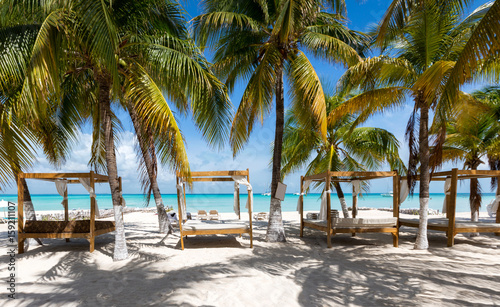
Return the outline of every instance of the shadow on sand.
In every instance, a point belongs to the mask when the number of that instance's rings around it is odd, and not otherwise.
[[[257,298],[266,291],[276,291],[276,301],[269,301],[268,305],[284,305],[291,300],[298,306],[319,306],[356,305],[360,306],[465,305],[485,306],[500,302],[500,249],[500,238],[487,235],[472,239],[458,236],[454,248],[446,248],[446,237],[441,233],[429,232],[430,249],[426,251],[412,251],[415,233],[412,229],[403,229],[400,238],[400,248],[392,248],[392,235],[386,234],[336,235],[333,239],[333,248],[327,250],[325,236],[320,232],[307,230],[303,238],[298,237],[298,224],[285,222],[288,243],[271,244],[265,242],[265,223],[257,223],[253,249],[249,249],[248,236],[211,236],[189,237],[186,241],[186,250],[180,251],[178,232],[169,236],[163,244],[158,243],[165,236],[134,223],[126,225],[130,259],[122,262],[102,264],[95,259],[112,256],[114,238],[112,233],[100,236],[96,242],[95,254],[88,253],[88,243],[84,240],[73,240],[69,243],[59,240],[46,241],[45,246],[33,249],[20,256],[23,265],[29,266],[32,261],[55,256],[60,257],[59,261],[34,280],[19,283],[19,289],[31,289],[20,294],[18,304],[30,306],[78,305],[91,306],[184,305],[182,306],[220,305],[222,300],[214,295],[230,295],[235,301],[227,301],[226,306],[242,304],[237,298],[247,295],[256,296],[255,307],[265,302]],[[268,283],[239,288],[246,280],[257,277]],[[294,297],[286,297],[286,289],[278,293],[279,287],[299,288]],[[481,260],[482,255],[496,256],[496,263],[490,263]],[[225,249],[230,256],[214,257],[219,249]],[[274,283],[277,289],[265,289]],[[202,284],[205,291],[195,289]]]

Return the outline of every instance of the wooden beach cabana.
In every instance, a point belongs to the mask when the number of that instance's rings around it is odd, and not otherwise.
[[[239,220],[241,218],[240,205],[239,186],[242,184],[246,186],[248,191],[248,197],[246,207],[248,209],[249,223],[236,221],[226,221],[222,220],[214,221],[196,221],[187,219],[186,202],[186,185],[187,179],[178,172],[176,180],[177,184],[177,194],[179,215],[180,221],[179,226],[181,242],[181,249],[184,250],[184,237],[190,235],[236,234],[240,234],[248,233],[250,237],[250,248],[253,247],[252,218],[253,194],[252,188],[250,184],[249,173],[249,169],[245,170],[223,171],[209,171],[191,172],[191,180],[193,183],[198,182],[233,182],[235,190],[234,193],[234,201],[233,208]]]
[[[484,170],[459,170],[455,168],[450,171],[434,172],[431,177],[431,181],[441,181],[445,183],[446,207],[446,218],[429,218],[427,224],[427,228],[431,230],[442,231],[446,233],[448,240],[447,245],[450,247],[454,245],[454,237],[459,233],[495,233],[500,236],[500,205],[497,210],[496,215],[496,219],[494,223],[463,221],[456,221],[456,214],[457,188],[459,180],[466,180],[474,178],[497,178],[497,186],[496,197],[499,198],[500,194],[500,171]],[[400,226],[414,227],[419,228],[419,219],[399,219]],[[406,180],[406,177],[401,177],[402,180]],[[418,175],[416,180],[421,179]]]
[[[300,236],[303,237],[304,229],[306,227],[326,232],[327,236],[327,244],[328,248],[332,247],[331,240],[332,236],[338,233],[351,233],[351,234],[372,232],[377,233],[391,233],[393,237],[393,243],[394,247],[398,247],[398,242],[399,234],[398,230],[399,208],[399,178],[396,171],[373,172],[338,172],[328,171],[323,173],[307,176],[301,176],[300,184],[301,190],[299,199],[298,208],[300,215]],[[357,214],[357,205],[360,182],[387,177],[393,177],[393,218],[356,218]],[[332,218],[331,211],[331,194],[330,187],[332,182],[344,182],[353,184],[353,203],[352,218]],[[322,204],[318,220],[308,219],[304,218],[303,198],[309,186],[313,182],[324,182],[325,186],[322,197]]]
[[[70,238],[82,238],[87,239],[90,243],[90,252],[94,251],[95,237],[115,230],[115,223],[112,221],[96,221],[96,215],[98,212],[95,192],[95,183],[108,183],[108,176],[97,174],[92,171],[88,173],[19,173],[18,178],[41,180],[54,182],[59,193],[63,198],[62,204],[64,208],[64,221],[36,221],[28,220],[24,221],[24,187],[20,180],[18,180],[18,248],[19,255],[24,252],[24,241],[28,238],[41,238],[64,239],[68,242]],[[90,220],[77,220],[69,221],[67,184],[82,184],[90,194]],[[121,178],[119,178],[121,193]]]

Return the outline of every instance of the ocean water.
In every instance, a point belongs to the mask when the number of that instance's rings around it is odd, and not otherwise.
[[[207,210],[215,209],[221,212],[233,212],[233,194],[187,194],[187,210],[194,213],[198,210]],[[32,200],[36,211],[59,210],[63,209],[61,204],[62,198],[60,195],[32,195]],[[358,198],[358,207],[384,208],[388,208],[392,207],[392,197],[382,197],[380,193],[370,193]],[[70,210],[77,209],[90,209],[89,195],[69,195],[68,205]],[[304,197],[304,209],[307,211],[319,211],[320,207],[320,194],[312,193]],[[254,194],[254,212],[269,211],[270,197],[258,194]],[[141,194],[123,194],[128,207],[145,207],[145,197]],[[457,196],[457,212],[469,212],[469,194],[460,192]],[[299,195],[287,194],[282,205],[282,211],[295,211]],[[444,199],[444,194],[432,194],[431,192],[430,197],[429,208],[441,211]],[[111,194],[98,194],[97,198],[99,209],[108,209],[112,208]],[[402,203],[401,208],[419,208],[418,193],[412,197],[408,197],[406,201]],[[177,211],[177,194],[166,194],[163,195],[164,205],[173,207]],[[486,211],[486,207],[496,196],[492,193],[483,193],[483,198],[481,211]],[[340,210],[340,203],[336,194],[331,194],[332,198],[332,209],[336,209]],[[0,199],[11,201],[17,203],[17,195],[0,194]],[[246,194],[240,195],[241,211],[245,212],[245,206],[247,198]],[[352,194],[346,194],[347,205],[352,206]],[[149,206],[154,207],[154,200],[152,197]]]

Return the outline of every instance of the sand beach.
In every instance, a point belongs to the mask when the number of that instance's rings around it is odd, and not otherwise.
[[[299,215],[295,212],[283,213],[288,243],[265,243],[266,221],[254,221],[254,249],[249,248],[249,236],[225,235],[188,237],[185,250],[181,250],[178,232],[166,238],[157,232],[157,216],[152,212],[133,212],[125,215],[125,228],[130,257],[126,261],[112,262],[114,232],[103,235],[96,240],[96,250],[90,254],[88,250],[88,241],[73,238],[69,244],[62,240],[44,240],[44,246],[31,247],[26,253],[16,256],[16,301],[6,301],[6,283],[2,288],[2,306],[135,306],[146,305],[169,306],[409,306],[493,306],[500,302],[500,238],[490,233],[471,238],[458,234],[453,247],[447,247],[445,233],[429,231],[430,248],[425,251],[412,250],[417,230],[412,228],[401,228],[399,248],[393,248],[391,235],[378,233],[352,235],[342,234],[333,237],[333,248],[327,250],[325,233],[307,229],[303,238],[299,238]],[[359,212],[360,216],[380,217],[391,216],[390,212],[371,210]],[[2,250],[7,250],[6,224],[0,224]],[[0,272],[6,274],[8,258],[5,254],[0,257]],[[222,219],[234,218],[234,214],[222,213]],[[458,213],[457,217],[467,218],[469,213]]]

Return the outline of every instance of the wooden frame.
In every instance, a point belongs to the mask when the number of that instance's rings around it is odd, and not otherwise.
[[[95,183],[103,183],[108,182],[108,176],[97,174],[92,171],[88,173],[19,173],[17,182],[18,184],[18,254],[24,253],[24,241],[29,238],[44,238],[59,239],[64,238],[68,243],[70,238],[84,238],[88,240],[90,244],[90,252],[93,252],[95,248],[95,237],[105,233],[115,231],[114,222],[111,222],[113,226],[104,228],[97,227],[98,223],[109,224],[109,222],[95,221],[96,207],[96,199],[90,196],[90,223],[89,232],[26,232],[24,220],[24,188],[21,182],[20,178],[29,179],[34,179],[54,182],[60,179],[66,179],[68,184],[80,184],[79,178],[89,178],[91,187],[95,190]],[[67,199],[63,203],[65,212],[64,215],[65,219],[64,222],[69,224],[68,201]],[[67,197],[67,188],[63,194]],[[121,178],[119,178],[120,184],[120,193],[121,191]],[[38,223],[43,223],[47,221],[35,221]]]
[[[431,230],[442,231],[446,232],[447,238],[447,246],[450,247],[454,245],[454,237],[459,233],[481,232],[485,233],[490,232],[500,235],[500,205],[497,210],[495,223],[499,224],[498,227],[492,227],[488,226],[484,227],[480,227],[472,225],[468,226],[457,225],[456,220],[456,204],[458,181],[461,180],[467,180],[473,178],[488,178],[497,177],[497,188],[496,195],[500,195],[500,171],[486,170],[460,170],[455,168],[450,171],[437,172],[432,174],[431,181],[444,181],[449,178],[451,178],[450,197],[447,197],[446,210],[446,217],[449,221],[447,226],[432,223],[432,219],[428,219],[428,223],[427,228]],[[404,219],[399,221],[400,226],[414,227],[418,228],[420,223],[408,219]],[[417,176],[416,180],[420,180],[420,176]],[[401,179],[407,179],[407,177],[401,177]]]
[[[398,247],[399,231],[399,181],[399,177],[396,171],[372,172],[336,172],[328,171],[323,173],[307,176],[301,176],[300,185],[302,191],[304,181],[308,180],[319,181],[325,181],[325,186],[330,187],[331,182],[351,182],[355,180],[369,180],[381,178],[393,177],[393,216],[397,218],[396,226],[390,227],[333,227],[331,216],[331,194],[327,192],[327,217],[326,226],[311,222],[304,219],[303,206],[303,195],[299,196],[300,206],[300,237],[303,237],[304,228],[307,227],[326,232],[327,236],[327,247],[332,248],[331,240],[332,236],[338,233],[350,233],[354,236],[358,233],[374,232],[379,233],[391,233],[393,237],[393,243],[394,247]],[[353,192],[353,218],[356,218],[357,212],[357,196]]]
[[[179,216],[180,221],[179,226],[181,242],[181,249],[184,250],[184,237],[191,235],[201,235],[224,234],[239,234],[248,233],[250,237],[250,248],[253,248],[252,216],[252,209],[250,205],[248,209],[249,221],[249,228],[247,229],[238,228],[216,229],[205,229],[191,230],[183,229],[183,224],[187,221],[182,219],[182,208],[180,198],[184,196],[184,202],[186,205],[186,195],[185,187],[184,185],[183,195],[181,196],[178,189],[177,192]],[[233,181],[232,176],[246,176],[248,182],[250,182],[249,175],[249,169],[245,170],[221,171],[190,172],[191,178],[184,177],[177,171],[176,182],[178,184],[189,180],[192,182],[226,182]],[[239,207],[240,203],[239,190],[238,189],[237,199]],[[238,217],[241,220],[241,212],[240,210]]]

